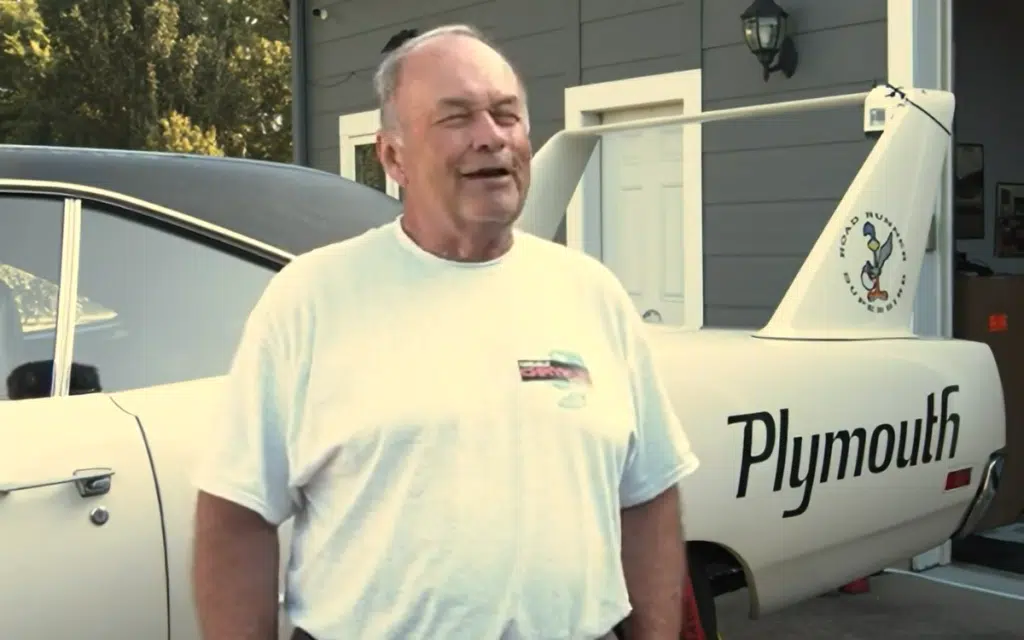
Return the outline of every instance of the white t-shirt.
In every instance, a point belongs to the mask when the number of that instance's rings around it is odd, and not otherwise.
[[[517,232],[510,252],[487,263],[454,263],[419,249],[396,222],[298,257],[273,279],[247,324],[226,389],[227,416],[210,435],[210,452],[197,480],[198,488],[253,509],[273,524],[295,516],[285,607],[293,623],[319,639],[364,638],[379,640],[489,639],[576,640],[600,637],[630,612],[620,558],[620,509],[653,499],[699,465],[655,372],[638,314],[617,278],[594,258],[533,236]]]

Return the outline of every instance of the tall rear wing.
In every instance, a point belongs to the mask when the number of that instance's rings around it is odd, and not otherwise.
[[[875,114],[884,109],[885,124],[883,132],[826,225],[767,325],[755,334],[759,337],[789,339],[868,339],[912,337],[911,318],[946,154],[950,145],[955,99],[951,92],[920,89],[902,90],[881,86],[862,93],[704,112],[697,115],[664,117],[559,131],[534,155],[532,184],[519,224],[524,231],[552,239],[601,135],[613,132],[670,125],[698,125],[702,123],[824,109],[863,103]]]

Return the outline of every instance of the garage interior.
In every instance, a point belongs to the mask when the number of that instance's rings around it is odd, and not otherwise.
[[[1024,4],[1010,1],[996,2],[953,0],[953,86],[957,101],[954,125],[953,215],[956,252],[955,259],[953,326],[954,337],[988,343],[994,354],[1002,380],[1007,422],[1007,459],[996,500],[979,528],[979,533],[953,543],[952,560],[1024,575],[1024,121],[1019,114],[1024,98],[1024,68],[1017,64],[1018,26],[1024,19]]]

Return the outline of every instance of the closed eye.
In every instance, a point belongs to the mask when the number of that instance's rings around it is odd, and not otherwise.
[[[517,123],[520,119],[519,115],[515,113],[500,113],[492,115],[497,123],[503,125],[512,125]]]
[[[470,114],[466,113],[459,113],[445,116],[440,119],[440,123],[445,123],[454,124],[467,121],[470,117]]]

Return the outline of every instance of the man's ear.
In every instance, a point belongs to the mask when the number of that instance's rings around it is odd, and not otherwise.
[[[404,162],[400,140],[392,134],[380,131],[376,135],[375,145],[378,158],[387,175],[401,187],[405,187],[407,182],[404,170]]]

